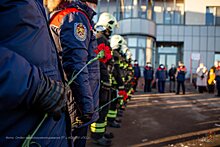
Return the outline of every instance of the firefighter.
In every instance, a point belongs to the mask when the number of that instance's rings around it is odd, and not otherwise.
[[[131,98],[131,94],[135,93],[134,92],[133,86],[132,83],[134,82],[134,78],[135,76],[134,75],[135,71],[134,73],[134,68],[131,63],[132,61],[132,54],[130,50],[129,49],[126,53],[126,62],[128,63],[127,70],[126,82],[127,88],[128,99],[124,101],[126,102],[130,100]]]
[[[43,5],[40,1],[20,0],[14,1],[8,0],[0,1],[0,17],[1,21],[0,28],[0,56],[1,54],[0,63],[0,82],[0,115],[1,119],[0,132],[0,142],[1,146],[31,146],[34,144],[38,146],[46,146],[50,147],[59,146],[65,147],[72,146],[71,140],[66,138],[71,138],[71,132],[69,116],[65,109],[67,100],[66,89],[64,86],[64,79],[61,65],[57,57],[56,48],[52,38],[48,29]],[[12,137],[16,139],[9,139],[6,137]],[[44,120],[42,124],[38,124],[43,120]],[[59,139],[61,135],[64,139]],[[52,137],[54,140],[47,139]],[[36,135],[32,133],[36,131]],[[18,138],[22,136],[22,140]],[[42,137],[41,140],[37,138]],[[34,135],[33,138],[30,136]]]
[[[120,65],[119,63],[120,70],[120,74],[124,83],[126,93],[127,92],[128,92],[127,82],[128,78],[128,72],[127,67],[128,69],[128,64],[126,60],[127,54],[127,53],[129,50],[126,44],[122,44],[124,45],[121,45],[121,47],[119,51],[121,58]],[[119,103],[119,107],[117,112],[117,116],[120,117],[124,116],[123,115],[123,110],[125,110],[125,106],[126,100],[124,99],[120,99]]]
[[[96,53],[94,51],[97,47],[96,37],[93,29],[94,27],[93,17],[96,13],[95,11],[98,1],[96,0],[80,0],[75,2],[68,2],[62,1],[55,10],[56,10],[51,17],[50,22],[50,27],[52,31],[57,46],[60,47],[59,50],[62,54],[62,61],[64,70],[68,79],[69,80],[85,66],[86,66],[70,86],[74,96],[76,104],[77,110],[77,115],[76,120],[81,124],[76,126],[75,126],[73,122],[73,135],[75,138],[74,145],[82,147],[86,145],[87,135],[88,126],[92,123],[98,119],[98,112],[94,111],[98,108],[99,91],[100,83],[100,78],[99,61],[96,61],[86,67],[87,62],[96,57]]]
[[[114,35],[111,37],[110,44],[110,45],[113,51],[113,55],[114,65],[113,70],[110,76],[110,80],[112,80],[111,97],[112,99],[118,97],[118,95],[123,98],[126,98],[127,96],[127,92],[126,94],[124,84],[121,74],[122,76],[122,72],[120,68],[120,62],[122,62],[122,59],[120,54],[121,46],[124,44],[126,44],[126,42],[122,36],[118,35]],[[110,104],[110,108],[107,115],[108,124],[110,127],[119,128],[120,128],[120,125],[117,121],[116,123],[117,111],[117,105],[118,101],[116,100]],[[118,94],[117,92],[118,90]]]
[[[166,67],[162,64],[160,64],[156,72],[156,78],[158,82],[158,92],[160,93],[164,93],[165,91],[165,84],[166,80],[168,77],[167,71]]]
[[[117,21],[115,17],[109,13],[103,12],[100,16],[98,21],[95,26],[97,41],[98,45],[103,44],[104,44],[110,48],[110,44],[108,40],[111,35],[114,28],[118,26]],[[100,110],[99,115],[99,119],[90,126],[91,134],[91,136],[95,143],[105,146],[107,145],[111,145],[111,140],[108,139],[113,138],[113,134],[111,133],[106,133],[106,119],[109,108],[110,107],[106,106]],[[104,105],[110,101],[110,90],[111,86],[109,73],[108,68],[109,65],[111,61],[107,61],[106,63],[100,62],[100,73],[101,83],[99,95],[99,106],[103,106]]]
[[[185,65],[181,62],[179,62],[179,66],[178,66],[176,74],[177,84],[177,90],[176,94],[178,95],[180,90],[180,86],[182,86],[183,94],[185,94],[185,79],[186,69]]]
[[[121,47],[120,53],[122,58],[122,61],[120,63],[120,68],[122,71],[122,78],[124,83],[126,94],[127,92],[128,96],[129,97],[121,99],[120,102],[120,106],[118,110],[118,114],[117,114],[120,118],[123,114],[123,109],[124,111],[127,103],[127,102],[131,97],[131,93],[133,93],[133,89],[131,84],[133,77],[133,72],[134,74],[133,68],[131,63],[132,59],[131,58],[132,54],[128,48],[127,45],[123,44]]]

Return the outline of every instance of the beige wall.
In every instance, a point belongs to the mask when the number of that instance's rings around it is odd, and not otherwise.
[[[206,18],[205,19],[206,15],[205,17],[206,11],[206,6],[220,6],[220,0],[185,0],[185,24],[188,25],[205,25],[205,20]]]

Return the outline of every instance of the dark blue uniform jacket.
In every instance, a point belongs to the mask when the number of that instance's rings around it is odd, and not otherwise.
[[[37,126],[44,116],[44,112],[33,109],[33,104],[32,102],[38,86],[41,81],[40,76],[43,73],[48,76],[53,80],[62,81],[61,70],[58,63],[56,49],[49,32],[45,15],[41,1],[33,0],[21,0],[17,1],[9,0],[1,0],[0,3],[0,49],[0,110],[0,145],[9,147],[12,146],[21,146],[26,136],[34,131]],[[64,113],[59,122],[56,122],[49,116],[38,131],[33,140],[43,146],[68,146],[65,133],[70,131],[70,129],[66,127],[66,121]],[[48,137],[54,137],[58,139],[52,139]],[[36,137],[44,137],[40,139]]]
[[[80,8],[79,10],[84,13],[78,12],[73,12],[69,13],[63,18],[63,22],[60,27],[60,39],[63,52],[62,57],[63,67],[69,79],[71,78],[73,73],[76,73],[83,68],[88,61],[96,57],[96,53],[94,51],[97,47],[96,37],[93,31],[94,24],[92,20],[93,17],[96,13],[90,8],[86,5],[80,2],[72,2],[67,8]],[[91,113],[98,108],[99,92],[100,82],[100,78],[99,61],[96,61],[83,70],[78,76],[71,86],[72,91],[78,106],[80,107],[82,115],[87,113]],[[86,125],[95,121],[98,119],[98,112],[94,113],[92,121],[84,125]]]

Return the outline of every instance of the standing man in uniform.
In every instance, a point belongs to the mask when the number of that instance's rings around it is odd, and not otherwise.
[[[153,78],[154,71],[152,66],[150,62],[149,61],[145,67],[144,72],[145,85],[144,86],[144,92],[151,92],[151,88],[152,86],[151,85]]]
[[[186,69],[185,65],[181,62],[179,62],[179,66],[178,66],[176,75],[177,83],[177,90],[176,94],[178,95],[180,91],[180,86],[182,86],[183,94],[185,94],[185,79]]]
[[[160,64],[160,65],[157,70],[156,73],[156,78],[158,82],[158,92],[160,93],[164,93],[165,91],[165,83],[168,76],[166,68],[163,64]]]
[[[109,13],[103,12],[100,16],[98,21],[95,26],[95,27],[97,34],[96,34],[98,46],[104,44],[104,45],[109,47],[109,50],[111,50],[110,44],[108,40],[112,33],[112,32],[117,25],[117,21],[115,17]],[[96,122],[92,123],[90,128],[91,132],[91,136],[95,143],[96,143],[103,146],[111,145],[111,140],[109,139],[113,137],[112,133],[106,133],[106,121],[107,115],[109,108],[110,107],[106,106],[100,110],[99,114],[99,118]],[[107,61],[105,62],[100,62],[100,75],[101,83],[99,95],[99,105],[100,107],[104,105],[110,101],[111,92],[110,89],[111,88],[110,77],[109,72],[110,72],[108,68],[111,61]]]
[[[57,12],[52,15],[50,22],[50,26],[54,34],[57,45],[60,45],[62,53],[62,57],[63,67],[68,79],[69,80],[85,66],[87,62],[96,57],[96,53],[94,51],[97,47],[96,37],[93,28],[94,27],[93,16],[97,14],[95,11],[97,4],[98,0],[81,0],[69,3],[62,1],[57,8]],[[86,67],[76,78],[70,86],[74,97],[76,102],[77,112],[77,119],[82,124],[73,129],[73,135],[75,138],[74,145],[77,147],[82,147],[86,145],[88,126],[92,123],[98,119],[98,112],[95,111],[98,107],[100,79],[99,61],[96,61]]]
[[[135,81],[134,88],[133,86],[135,93],[137,91],[136,88],[138,84],[138,81],[141,75],[140,70],[140,68],[137,60],[135,60],[134,63],[134,68],[133,66],[134,72],[134,83]]]
[[[48,28],[43,5],[39,0],[19,0],[15,1],[9,0],[0,0],[0,17],[1,21],[0,26],[0,72],[0,116],[2,120],[0,123],[0,142],[1,146],[21,146],[24,141],[23,137],[27,137],[34,132],[39,124],[47,113],[48,115],[32,139],[33,143],[43,146],[47,146],[51,147],[58,146],[67,147],[72,145],[71,141],[66,139],[71,133],[69,114],[64,109],[66,106],[66,97],[64,85],[63,71],[57,55],[55,46]],[[22,137],[22,139],[15,139],[17,137]],[[14,139],[7,138],[7,136],[14,138]],[[60,135],[65,138],[60,139]],[[46,138],[36,139],[40,137],[44,137]],[[52,137],[56,139],[47,139]]]

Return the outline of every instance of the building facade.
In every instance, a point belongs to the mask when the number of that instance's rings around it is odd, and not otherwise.
[[[141,67],[145,66],[146,62],[152,62],[153,66],[156,67],[160,64],[165,64],[168,69],[173,64],[178,65],[178,61],[183,61],[188,70],[188,76],[195,71],[200,61],[203,63],[209,68],[213,65],[215,60],[220,60],[220,0],[99,0],[98,15],[103,12],[110,12],[118,19],[120,28],[115,30],[115,33],[119,34],[125,37],[128,42],[128,45],[133,54],[133,59],[137,59]]]

